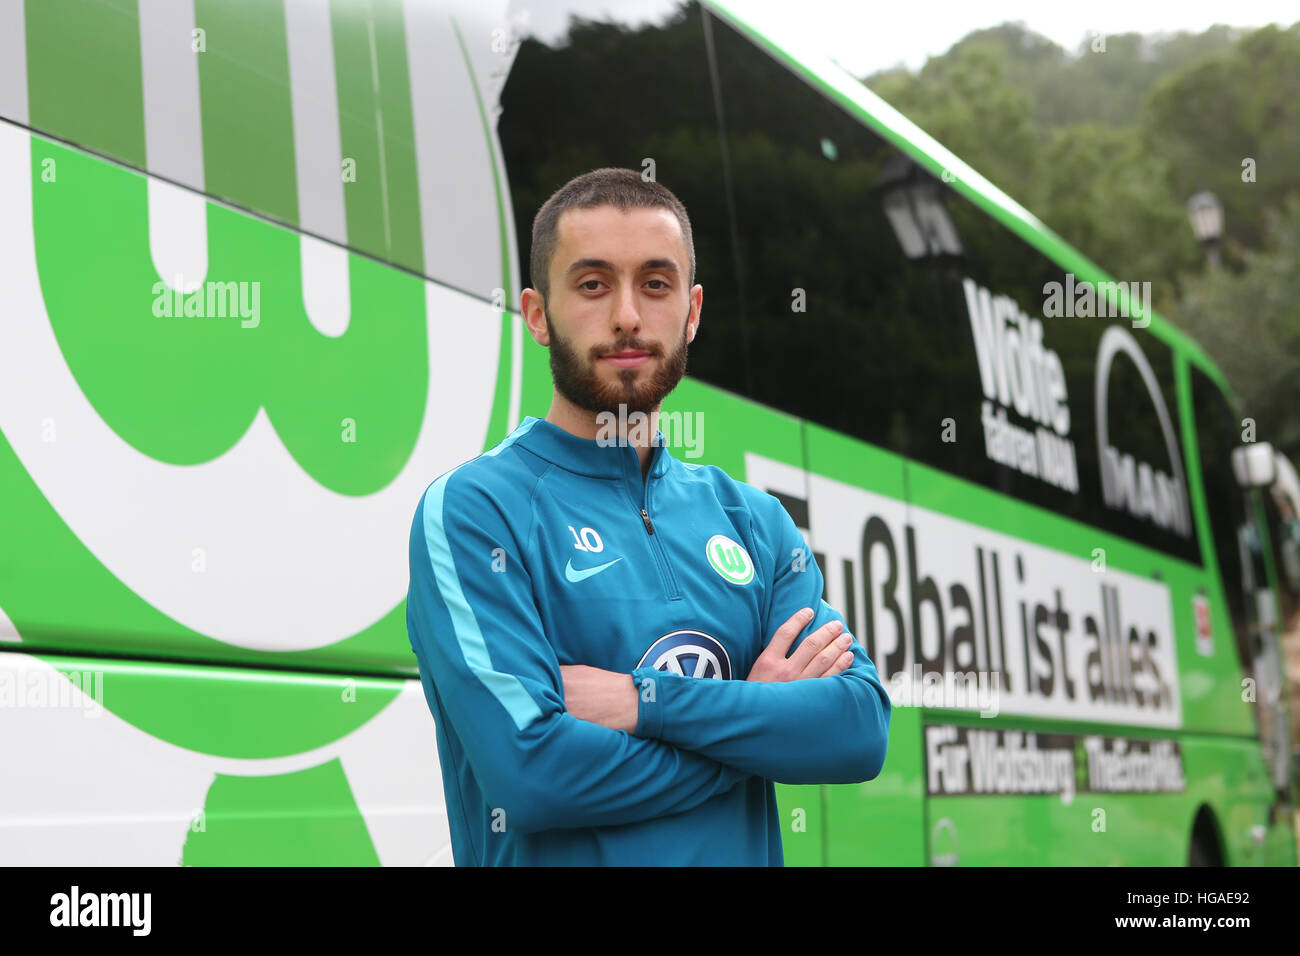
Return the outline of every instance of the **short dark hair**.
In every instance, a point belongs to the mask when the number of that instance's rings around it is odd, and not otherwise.
[[[631,169],[604,167],[578,176],[566,183],[543,204],[533,220],[530,265],[531,286],[542,294],[543,299],[549,300],[549,267],[558,243],[558,221],[566,210],[611,205],[623,212],[640,207],[667,208],[677,216],[687,252],[691,287],[695,282],[695,257],[691,225],[684,205],[669,189],[656,181],[643,179],[640,173]]]

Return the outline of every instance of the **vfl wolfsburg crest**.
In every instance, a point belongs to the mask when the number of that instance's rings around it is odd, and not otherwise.
[[[718,534],[711,537],[706,544],[705,550],[709,563],[718,574],[731,583],[742,586],[747,584],[753,579],[754,571],[752,562],[744,547],[724,535]]]

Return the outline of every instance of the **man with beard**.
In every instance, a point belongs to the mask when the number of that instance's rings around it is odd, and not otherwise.
[[[408,632],[436,729],[454,859],[458,865],[782,865],[781,821],[773,784],[857,783],[876,777],[885,759],[891,708],[874,666],[823,595],[823,576],[797,527],[777,499],[710,467],[681,462],[666,449],[657,421],[662,400],[682,379],[702,309],[689,220],[676,195],[632,171],[606,167],[569,181],[545,203],[534,219],[530,271],[535,286],[522,293],[522,314],[535,341],[549,349],[555,394],[545,420],[528,416],[499,445],[434,480],[420,502],[411,533]],[[640,415],[650,416],[649,436],[625,426]]]

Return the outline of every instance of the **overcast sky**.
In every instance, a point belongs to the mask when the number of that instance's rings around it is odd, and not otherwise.
[[[1248,3],[1233,3],[1217,0],[1091,0],[1087,3],[1067,3],[1054,0],[896,0],[889,2],[841,0],[726,0],[731,6],[775,19],[786,33],[810,48],[826,52],[854,74],[859,76],[900,63],[917,70],[929,56],[940,54],[972,30],[1018,20],[1072,52],[1083,39],[1098,30],[1105,33],[1201,31],[1219,22],[1250,28],[1276,22],[1286,27],[1300,18],[1300,4],[1295,0],[1252,0]]]
[[[757,22],[768,22],[789,44],[807,52],[828,54],[855,75],[861,76],[899,64],[918,70],[929,56],[940,55],[971,31],[1017,20],[1074,53],[1082,40],[1098,33],[1200,32],[1217,23],[1250,28],[1276,22],[1286,27],[1300,19],[1300,0],[1252,0],[1234,3],[1227,0],[1089,0],[1085,4],[1056,0],[816,0],[718,0]],[[588,16],[599,14],[630,25],[661,21],[681,0],[507,0],[508,17],[521,31],[552,43],[564,35],[568,14],[577,6]]]

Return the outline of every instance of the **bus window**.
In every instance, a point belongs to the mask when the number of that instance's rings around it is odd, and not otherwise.
[[[1277,452],[1278,479],[1264,499],[1279,581],[1284,619],[1288,620],[1300,610],[1300,485],[1297,481],[1294,468],[1285,457]]]
[[[1239,443],[1235,417],[1222,393],[1205,374],[1193,366],[1191,372],[1193,402],[1195,410],[1199,456],[1214,549],[1236,645],[1244,675],[1253,678],[1256,653],[1252,646],[1251,621],[1254,598],[1248,588],[1248,576],[1253,576],[1252,562],[1244,559],[1248,546],[1245,538],[1246,520],[1244,497],[1232,471],[1231,454]]]
[[[624,18],[600,0],[568,0],[558,3],[519,2],[520,42],[501,96],[502,111],[498,124],[516,227],[521,278],[527,287],[539,287],[529,268],[533,216],[550,195],[572,177],[603,166],[637,169],[668,186],[685,205],[691,221],[699,283],[705,291],[699,331],[689,350],[688,375],[742,395],[747,392],[746,330],[734,279],[731,232],[715,108],[699,5],[664,0],[658,4],[640,4],[634,15]]]
[[[946,381],[924,355],[943,352],[945,336],[934,326],[940,312],[928,263],[910,260],[895,235],[878,187],[903,156],[893,146],[718,18],[713,25],[732,186],[735,191],[740,273],[754,374],[749,397],[782,411],[895,452],[907,453],[910,409],[921,394],[944,391]]]
[[[1286,457],[1277,452],[1278,480],[1263,498],[1268,521],[1269,535],[1274,551],[1274,563],[1277,570],[1279,603],[1281,607],[1280,642],[1283,675],[1287,682],[1290,713],[1290,742],[1287,749],[1296,747],[1300,739],[1300,484],[1294,468]]]
[[[1198,564],[1200,560],[1190,517],[1171,352],[1165,341],[1100,307],[1101,289],[1089,290],[999,220],[800,77],[719,22],[715,31],[727,140],[739,227],[739,254],[754,372],[753,399],[1029,503]],[[1063,291],[1054,302],[1047,292],[1054,282]]]

